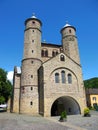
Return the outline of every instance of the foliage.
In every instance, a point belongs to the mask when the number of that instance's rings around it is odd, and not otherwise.
[[[90,112],[89,108],[85,108],[84,110],[84,114],[89,114]]]
[[[67,114],[66,111],[64,111],[61,113],[60,120],[63,120],[65,118],[66,119],[67,118]]]
[[[5,98],[2,96],[0,96],[0,102],[2,105],[5,101]]]
[[[7,79],[7,72],[4,70],[0,68],[0,103],[5,102],[7,102],[9,98],[11,95],[12,85],[10,81],[8,80]]]
[[[90,111],[88,107],[84,109],[84,116],[90,116]]]
[[[84,84],[85,88],[98,88],[98,77],[94,77],[96,78],[87,79],[89,80],[84,80]]]

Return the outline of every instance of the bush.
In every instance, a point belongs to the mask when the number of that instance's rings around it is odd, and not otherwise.
[[[67,115],[66,111],[63,111],[61,114],[59,121],[64,122],[62,121],[66,121],[67,117]]]
[[[90,111],[88,107],[84,109],[84,116],[90,116]]]

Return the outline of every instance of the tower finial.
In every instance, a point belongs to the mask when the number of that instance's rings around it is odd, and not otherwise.
[[[34,11],[32,16],[36,16],[35,15]]]
[[[72,26],[68,23],[68,22],[67,20],[66,23],[64,27]]]
[[[36,18],[34,11],[31,18]]]

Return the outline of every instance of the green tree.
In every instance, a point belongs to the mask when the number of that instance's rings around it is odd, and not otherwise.
[[[8,80],[7,79],[7,73],[4,69],[0,68],[0,104],[8,101],[9,97],[11,96],[12,86],[11,82]]]
[[[92,78],[84,81],[84,84],[85,88],[98,88],[98,77],[94,77],[96,78]]]

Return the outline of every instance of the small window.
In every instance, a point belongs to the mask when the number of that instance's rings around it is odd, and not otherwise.
[[[33,64],[34,63],[32,59],[31,63]]]
[[[53,58],[55,56],[55,52],[53,50],[52,54]]]
[[[32,50],[32,54],[34,51],[35,50]]]
[[[61,74],[62,79],[62,83],[65,83],[65,71],[62,71]]]
[[[33,105],[33,102],[31,100],[30,105]]]
[[[65,57],[62,55],[61,54],[60,59],[61,61],[65,61]]]
[[[70,28],[69,33],[71,33],[71,29]]]
[[[35,21],[32,21],[33,24],[35,24]]]
[[[58,53],[58,51],[57,50],[53,50],[52,53],[52,55],[53,57],[57,55]]]
[[[42,57],[48,57],[48,50],[42,50],[41,53]]]
[[[56,51],[56,56],[58,53],[58,51]]]
[[[48,50],[45,51],[45,56],[48,57]]]
[[[72,75],[70,74],[68,74],[68,83],[71,84],[72,82]]]
[[[93,100],[96,101],[96,97],[92,97]]]
[[[31,78],[33,78],[33,75],[31,75]]]
[[[31,31],[34,32],[34,30]]]
[[[42,58],[44,55],[44,50],[42,50],[41,52]]]
[[[55,83],[59,83],[59,73],[55,73]]]
[[[31,90],[33,90],[33,87],[31,87]]]
[[[34,43],[34,40],[32,40],[32,43]]]

